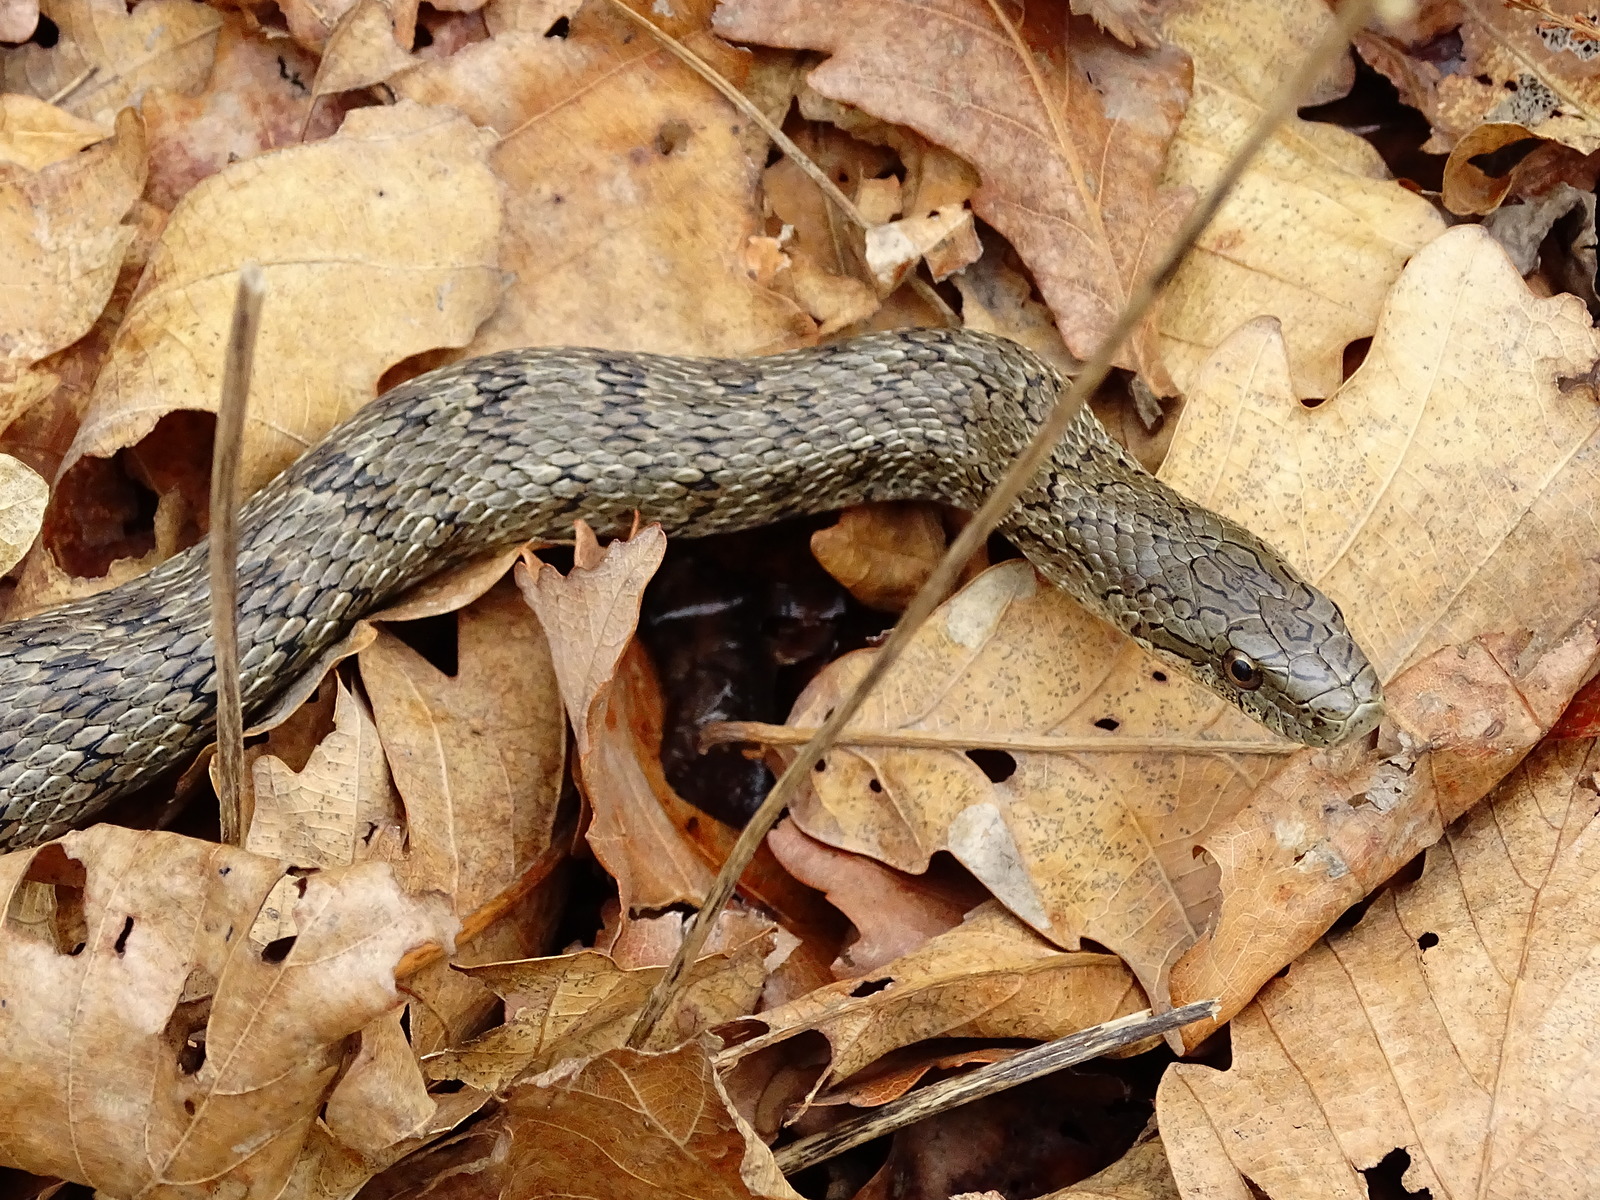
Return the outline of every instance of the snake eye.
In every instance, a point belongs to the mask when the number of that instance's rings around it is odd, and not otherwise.
[[[1224,661],[1225,668],[1230,681],[1242,690],[1254,690],[1260,687],[1264,680],[1263,673],[1254,660],[1237,649],[1229,651]]]

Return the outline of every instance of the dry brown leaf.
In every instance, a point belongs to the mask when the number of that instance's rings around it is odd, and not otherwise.
[[[500,584],[457,614],[457,668],[453,676],[444,674],[386,630],[358,658],[388,762],[404,804],[409,835],[406,859],[395,868],[413,890],[438,890],[451,896],[459,914],[474,911],[513,884],[549,849],[564,770],[565,736],[550,654],[544,634],[509,584]]]
[[[885,502],[846,508],[834,524],[811,534],[810,549],[820,564],[864,605],[885,612],[901,612],[943,555],[947,542],[941,509],[935,504],[920,502]]]
[[[1516,123],[1527,127],[1534,135],[1563,143],[1586,154],[1600,148],[1600,71],[1596,70],[1592,43],[1522,7],[1497,0],[1459,0],[1443,18],[1458,39],[1459,50],[1446,60],[1424,46],[1439,38],[1438,21],[1419,20],[1411,37],[1365,32],[1357,36],[1362,55],[1395,84],[1405,102],[1423,111],[1434,130],[1423,151],[1446,153],[1481,123]],[[1561,5],[1570,11],[1583,12],[1581,5]]]
[[[576,1195],[600,1197],[671,1196],[701,1200],[800,1199],[777,1170],[765,1146],[754,1140],[725,1104],[706,1043],[694,1040],[660,1055],[620,1048],[518,1087],[507,1099],[503,1120],[511,1145],[502,1160],[503,1183],[490,1182],[490,1194],[509,1200],[555,1200]]]
[[[108,135],[106,128],[31,96],[18,94],[0,94],[0,164],[18,165],[32,172],[71,157],[83,149],[106,139]],[[4,10],[0,8],[0,21]]]
[[[399,1003],[392,972],[406,949],[448,939],[456,924],[442,901],[406,896],[382,863],[303,875],[291,887],[290,940],[261,943],[248,932],[285,873],[285,864],[236,849],[160,833],[143,833],[102,825],[45,847],[0,857],[0,894],[8,900],[0,938],[0,975],[8,981],[0,1028],[9,1066],[0,1074],[1,1164],[70,1179],[122,1196],[191,1197],[196,1179],[253,1196],[278,1194],[339,1072],[347,1038]]]
[[[497,300],[501,283],[495,260],[501,188],[487,167],[485,137],[458,114],[404,104],[353,111],[336,137],[237,163],[190,190],[166,227],[107,359],[58,484],[46,540],[58,559],[69,563],[77,552],[75,514],[94,510],[95,461],[137,443],[175,410],[215,411],[238,264],[262,261],[268,289],[247,421],[241,484],[254,490],[371,398],[385,368],[426,348],[464,344]],[[161,498],[178,506],[187,502],[180,484]],[[196,456],[174,455],[180,465]]]
[[[254,804],[245,842],[248,851],[305,866],[340,866],[375,858],[393,858],[402,837],[399,797],[389,771],[374,719],[365,702],[335,676],[324,689],[333,698],[333,729],[305,754],[304,766],[296,771],[279,756],[279,747],[269,741],[268,752],[248,756]]]
[[[832,1050],[828,1066],[811,1087],[807,1102],[835,1081],[845,1079],[895,1049],[932,1038],[1023,1038],[1050,1040],[1146,1007],[1145,997],[1123,964],[1111,955],[1060,951],[991,901],[970,914],[962,925],[926,942],[918,950],[879,969],[868,982],[845,980],[764,1012],[750,1022],[763,1033],[729,1048],[721,1057],[732,1092],[740,1093],[739,1063],[759,1068],[759,1052],[811,1031],[823,1034]]]
[[[424,1064],[433,1080],[454,1079],[487,1091],[499,1091],[519,1077],[549,1069],[564,1060],[583,1059],[624,1045],[643,1002],[662,975],[663,966],[625,967],[600,950],[584,950],[571,955],[463,968],[463,973],[491,988],[506,1000],[506,1022],[461,1046],[430,1056]],[[754,1011],[769,970],[764,962],[774,949],[774,930],[770,924],[751,935],[747,923],[731,922],[723,914],[706,949],[687,974],[688,985],[672,1015],[654,1030],[648,1047],[660,1050]],[[734,946],[715,936],[728,927],[747,935]]]
[[[809,0],[730,0],[719,7],[713,27],[725,37],[830,54],[807,78],[816,92],[915,130],[974,164],[984,183],[971,199],[975,213],[1006,236],[1032,270],[1072,352],[1085,359],[1104,337],[1134,282],[1168,241],[1190,199],[1185,191],[1156,185],[1170,141],[1188,102],[1190,72],[1186,56],[1172,47],[1133,55],[1084,20],[1068,26],[1064,5],[1025,6],[1021,28],[1011,26],[1013,9],[974,0],[921,9],[911,21],[903,7],[880,0],[825,4]],[[1171,390],[1151,322],[1135,338],[1121,365],[1136,365],[1159,392]]]
[[[326,99],[314,104],[310,88],[318,66],[315,57],[291,41],[252,29],[240,13],[226,12],[217,38],[214,67],[204,88],[190,95],[161,86],[150,89],[141,107],[150,147],[150,176],[145,195],[153,202],[170,210],[195,184],[234,163],[282,147],[319,140],[333,134],[346,112],[343,104]]]
[[[666,539],[658,525],[650,525],[631,538],[613,541],[602,554],[586,527],[580,527],[579,547],[572,573],[564,577],[550,565],[525,557],[516,570],[516,581],[550,637],[555,672],[578,746],[577,778],[594,814],[586,837],[597,858],[617,881],[623,906],[629,911],[698,902],[713,877],[713,866],[684,831],[714,820],[689,808],[666,784],[659,764],[659,730],[652,746],[636,725],[654,685],[646,657],[634,641],[641,595],[664,555]]]
[[[1366,141],[1336,126],[1291,119],[1281,125],[1183,263],[1165,297],[1161,323],[1163,350],[1179,390],[1186,393],[1205,357],[1242,323],[1265,313],[1276,317],[1284,327],[1296,395],[1326,397],[1341,383],[1344,346],[1372,333],[1384,296],[1410,255],[1444,229],[1430,203],[1393,182],[1377,153]],[[1194,56],[1195,94],[1172,146],[1167,182],[1204,189],[1215,179],[1282,80],[1298,65],[1333,17],[1322,0],[1222,0],[1171,10],[1164,20],[1164,35]]]
[[[930,939],[960,925],[964,915],[984,900],[981,889],[960,886],[959,881],[893,871],[869,858],[834,849],[806,835],[792,820],[783,820],[768,834],[767,843],[781,864],[800,881],[819,890],[852,921],[859,935],[833,965],[837,978],[859,978],[917,950]]]
[[[1286,367],[1284,343],[1268,320],[1239,331],[1197,379],[1160,476],[1179,490],[1261,534],[1342,607],[1353,633],[1385,680],[1443,647],[1496,631],[1535,630],[1545,646],[1560,639],[1600,593],[1600,561],[1585,548],[1600,545],[1600,518],[1589,501],[1600,488],[1600,416],[1592,391],[1560,382],[1587,373],[1600,353],[1600,343],[1582,303],[1570,295],[1541,300],[1530,293],[1500,247],[1478,227],[1461,225],[1417,253],[1385,302],[1367,359],[1336,396],[1314,409],[1299,404]]]
[[[0,164],[0,260],[7,264],[6,286],[0,294],[0,428],[55,387],[55,376],[28,372],[32,365],[72,344],[91,329],[110,297],[136,228],[122,222],[137,201],[146,179],[145,142],[142,126],[134,112],[119,115],[114,138],[82,147],[83,124],[62,139],[50,138],[50,152],[58,156],[35,169],[15,163]],[[66,128],[69,115],[40,104],[27,118],[34,129]],[[28,152],[35,160],[46,154],[46,147],[35,144]]]
[[[870,855],[903,872],[921,874],[934,851],[946,849],[1017,915],[1063,947],[1075,948],[1086,936],[1126,958],[1151,994],[1164,997],[1166,971],[1202,929],[1216,890],[1215,867],[1192,853],[1194,840],[1214,817],[1238,807],[1274,761],[1266,757],[1148,752],[1098,756],[1041,752],[1016,739],[1039,737],[1207,737],[1268,743],[1272,736],[1201,686],[1189,682],[1041,581],[1027,563],[1013,560],[990,569],[952,598],[919,630],[901,663],[867,701],[854,727],[931,734],[949,741],[947,751],[861,745],[830,751],[791,810],[803,831],[831,845]],[[790,723],[814,728],[865,669],[872,651],[863,651],[830,665],[797,701]]]
[[[40,7],[60,31],[57,42],[48,48],[33,43],[0,54],[0,90],[28,94],[56,103],[74,114],[109,126],[119,110],[138,105],[152,87],[188,94],[204,85],[211,71],[217,34],[223,19],[216,9],[187,0],[145,0],[131,7],[122,0],[46,0]]]
[[[360,1049],[329,1096],[322,1118],[337,1142],[363,1154],[376,1154],[422,1131],[435,1117],[437,1104],[428,1094],[401,1021],[404,1009],[398,1007],[361,1029]]]
[[[674,353],[744,355],[798,346],[813,339],[813,325],[790,301],[749,278],[743,256],[748,238],[763,232],[756,190],[758,171],[745,152],[746,118],[632,22],[598,1],[573,14],[566,37],[509,28],[440,62],[426,63],[392,82],[396,92],[425,102],[454,105],[501,136],[491,161],[508,190],[501,263],[518,278],[470,350],[480,354],[510,346],[576,344]],[[647,14],[737,83],[748,67],[748,56],[733,51],[703,32],[711,0],[680,1]]]
[[[312,89],[313,98],[368,87],[387,80],[415,64],[409,48],[412,41],[400,42],[403,31],[396,27],[397,14],[388,0],[357,0],[340,18],[328,37]],[[415,25],[416,5],[413,1],[399,7]]]
[[[1399,1149],[1410,1158],[1402,1183],[1410,1195],[1515,1197],[1586,1196],[1593,1192],[1600,982],[1594,974],[1600,930],[1595,773],[1600,761],[1593,742],[1553,742],[1540,749],[1428,852],[1421,879],[1381,894],[1357,925],[1318,944],[1233,1020],[1231,1070],[1179,1064],[1162,1081],[1157,1109],[1174,1170],[1188,1195],[1243,1195],[1242,1175],[1275,1199],[1367,1196],[1360,1174]]]

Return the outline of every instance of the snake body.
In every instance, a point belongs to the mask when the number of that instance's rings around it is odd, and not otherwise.
[[[742,360],[689,359],[590,349],[535,349],[501,352],[422,375],[375,400],[256,494],[241,511],[239,628],[246,718],[259,713],[358,618],[440,569],[524,539],[568,537],[577,516],[603,530],[624,527],[636,510],[678,536],[706,536],[875,499],[934,499],[973,509],[1018,453],[1063,386],[1055,370],[1016,343],[968,330],[899,330],[818,348]],[[1377,680],[1334,605],[1249,532],[1174,493],[1135,464],[1085,409],[1009,519],[1004,531],[1046,577],[1279,732],[1309,744],[1330,744],[1372,728],[1383,710]],[[28,845],[57,835],[185,760],[211,739],[215,703],[205,545],[201,543],[128,584],[0,628],[0,848]]]

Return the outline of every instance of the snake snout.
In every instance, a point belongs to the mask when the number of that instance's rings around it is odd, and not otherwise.
[[[1265,654],[1266,678],[1261,701],[1275,709],[1267,723],[1293,739],[1312,746],[1331,746],[1350,741],[1373,730],[1386,710],[1377,673],[1351,636],[1336,605],[1319,592],[1302,583],[1285,597],[1262,596],[1259,611],[1265,633],[1277,643],[1278,654]]]

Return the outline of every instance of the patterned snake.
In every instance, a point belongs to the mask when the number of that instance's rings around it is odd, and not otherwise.
[[[1058,373],[1020,345],[969,330],[902,330],[763,358],[715,361],[585,349],[535,349],[495,353],[416,377],[363,409],[254,496],[241,511],[240,636],[246,717],[259,713],[358,618],[441,568],[524,539],[566,537],[576,516],[604,530],[624,526],[635,510],[683,537],[736,530],[874,499],[934,499],[973,509],[1015,456],[1062,387]],[[1383,711],[1378,681],[1333,604],[1249,532],[1178,495],[1137,466],[1085,409],[1003,529],[1046,577],[1276,731],[1310,745],[1329,745],[1372,729]],[[180,763],[210,740],[215,707],[204,543],[123,586],[0,628],[0,847],[21,847],[58,835]]]

